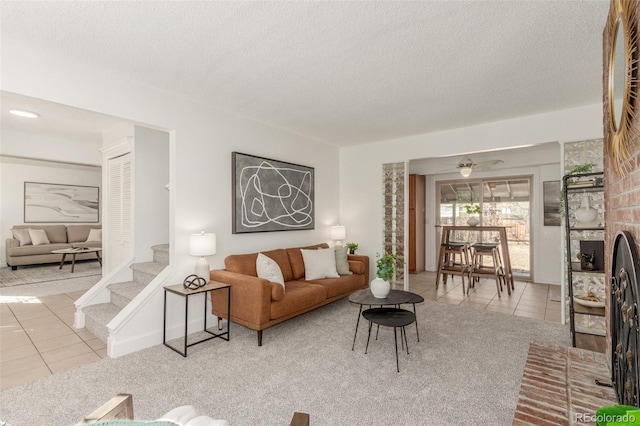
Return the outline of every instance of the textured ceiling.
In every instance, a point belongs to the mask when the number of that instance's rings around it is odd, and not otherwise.
[[[222,110],[328,143],[344,146],[400,137],[600,102],[602,97],[602,34],[609,5],[608,1],[489,1],[357,2],[151,2],[2,2],[0,34],[3,40],[21,41],[119,73],[127,78],[197,99]]]

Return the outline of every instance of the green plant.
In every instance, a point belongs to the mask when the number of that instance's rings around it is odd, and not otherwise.
[[[346,246],[351,253],[353,253],[357,250],[359,246],[358,243],[350,242],[349,241],[346,245]]]
[[[393,275],[394,271],[397,261],[397,255],[390,253],[386,252],[381,255],[377,254],[378,258],[376,263],[377,269],[377,276],[383,280],[388,281]]]
[[[476,204],[472,204],[468,205],[465,205],[464,208],[467,214],[481,214],[482,212],[480,205]]]
[[[568,175],[572,175],[582,173],[587,173],[592,171],[595,166],[595,164],[591,163],[584,163],[586,164],[577,165],[573,167],[573,168],[569,170]],[[573,183],[577,181],[577,178],[569,178],[571,179],[567,179],[567,184],[569,184]]]

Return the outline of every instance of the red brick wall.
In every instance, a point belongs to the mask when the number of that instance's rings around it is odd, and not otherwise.
[[[609,29],[608,23],[603,32],[603,110],[604,144],[605,199],[605,251],[609,256],[605,259],[606,281],[608,293],[610,289],[611,265],[611,252],[615,238],[619,231],[626,230],[632,233],[639,250],[640,248],[640,200],[640,171],[637,167],[640,163],[640,137],[638,133],[632,136],[630,142],[631,146],[633,170],[625,177],[618,176],[612,169],[608,149],[608,144],[611,134],[608,123],[608,59],[610,52]],[[640,99],[636,99],[636,115],[633,120],[633,127],[637,133],[640,128]],[[608,297],[606,301],[607,323],[607,347],[610,347],[609,322],[608,323],[609,302]],[[640,8],[640,0],[628,0],[631,7]],[[636,22],[636,30],[640,24],[640,22]],[[606,354],[610,359],[610,350]]]

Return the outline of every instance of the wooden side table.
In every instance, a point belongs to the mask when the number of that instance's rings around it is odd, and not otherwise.
[[[183,356],[187,357],[187,348],[195,345],[218,337],[229,342],[230,337],[229,328],[231,322],[227,320],[226,331],[219,333],[215,333],[207,330],[207,293],[227,289],[228,298],[227,299],[227,312],[230,313],[231,286],[225,283],[215,281],[211,281],[204,286],[193,290],[184,288],[183,284],[170,285],[164,287],[164,305],[163,344]],[[184,340],[183,351],[168,344],[166,340],[167,316],[167,293],[172,293],[183,297],[185,302],[185,311]],[[205,293],[204,302],[204,327],[203,331],[211,335],[205,338],[195,342],[187,344],[188,332],[188,300],[190,296]]]

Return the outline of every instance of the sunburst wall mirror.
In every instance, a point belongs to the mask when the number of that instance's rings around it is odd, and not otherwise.
[[[608,35],[608,58],[607,101],[605,105],[607,112],[605,121],[608,126],[608,137],[606,141],[612,167],[621,176],[626,175],[633,167],[631,155],[633,151],[631,136],[637,134],[634,121],[637,107],[638,72],[637,68],[638,60],[638,0],[612,0],[607,23]]]

